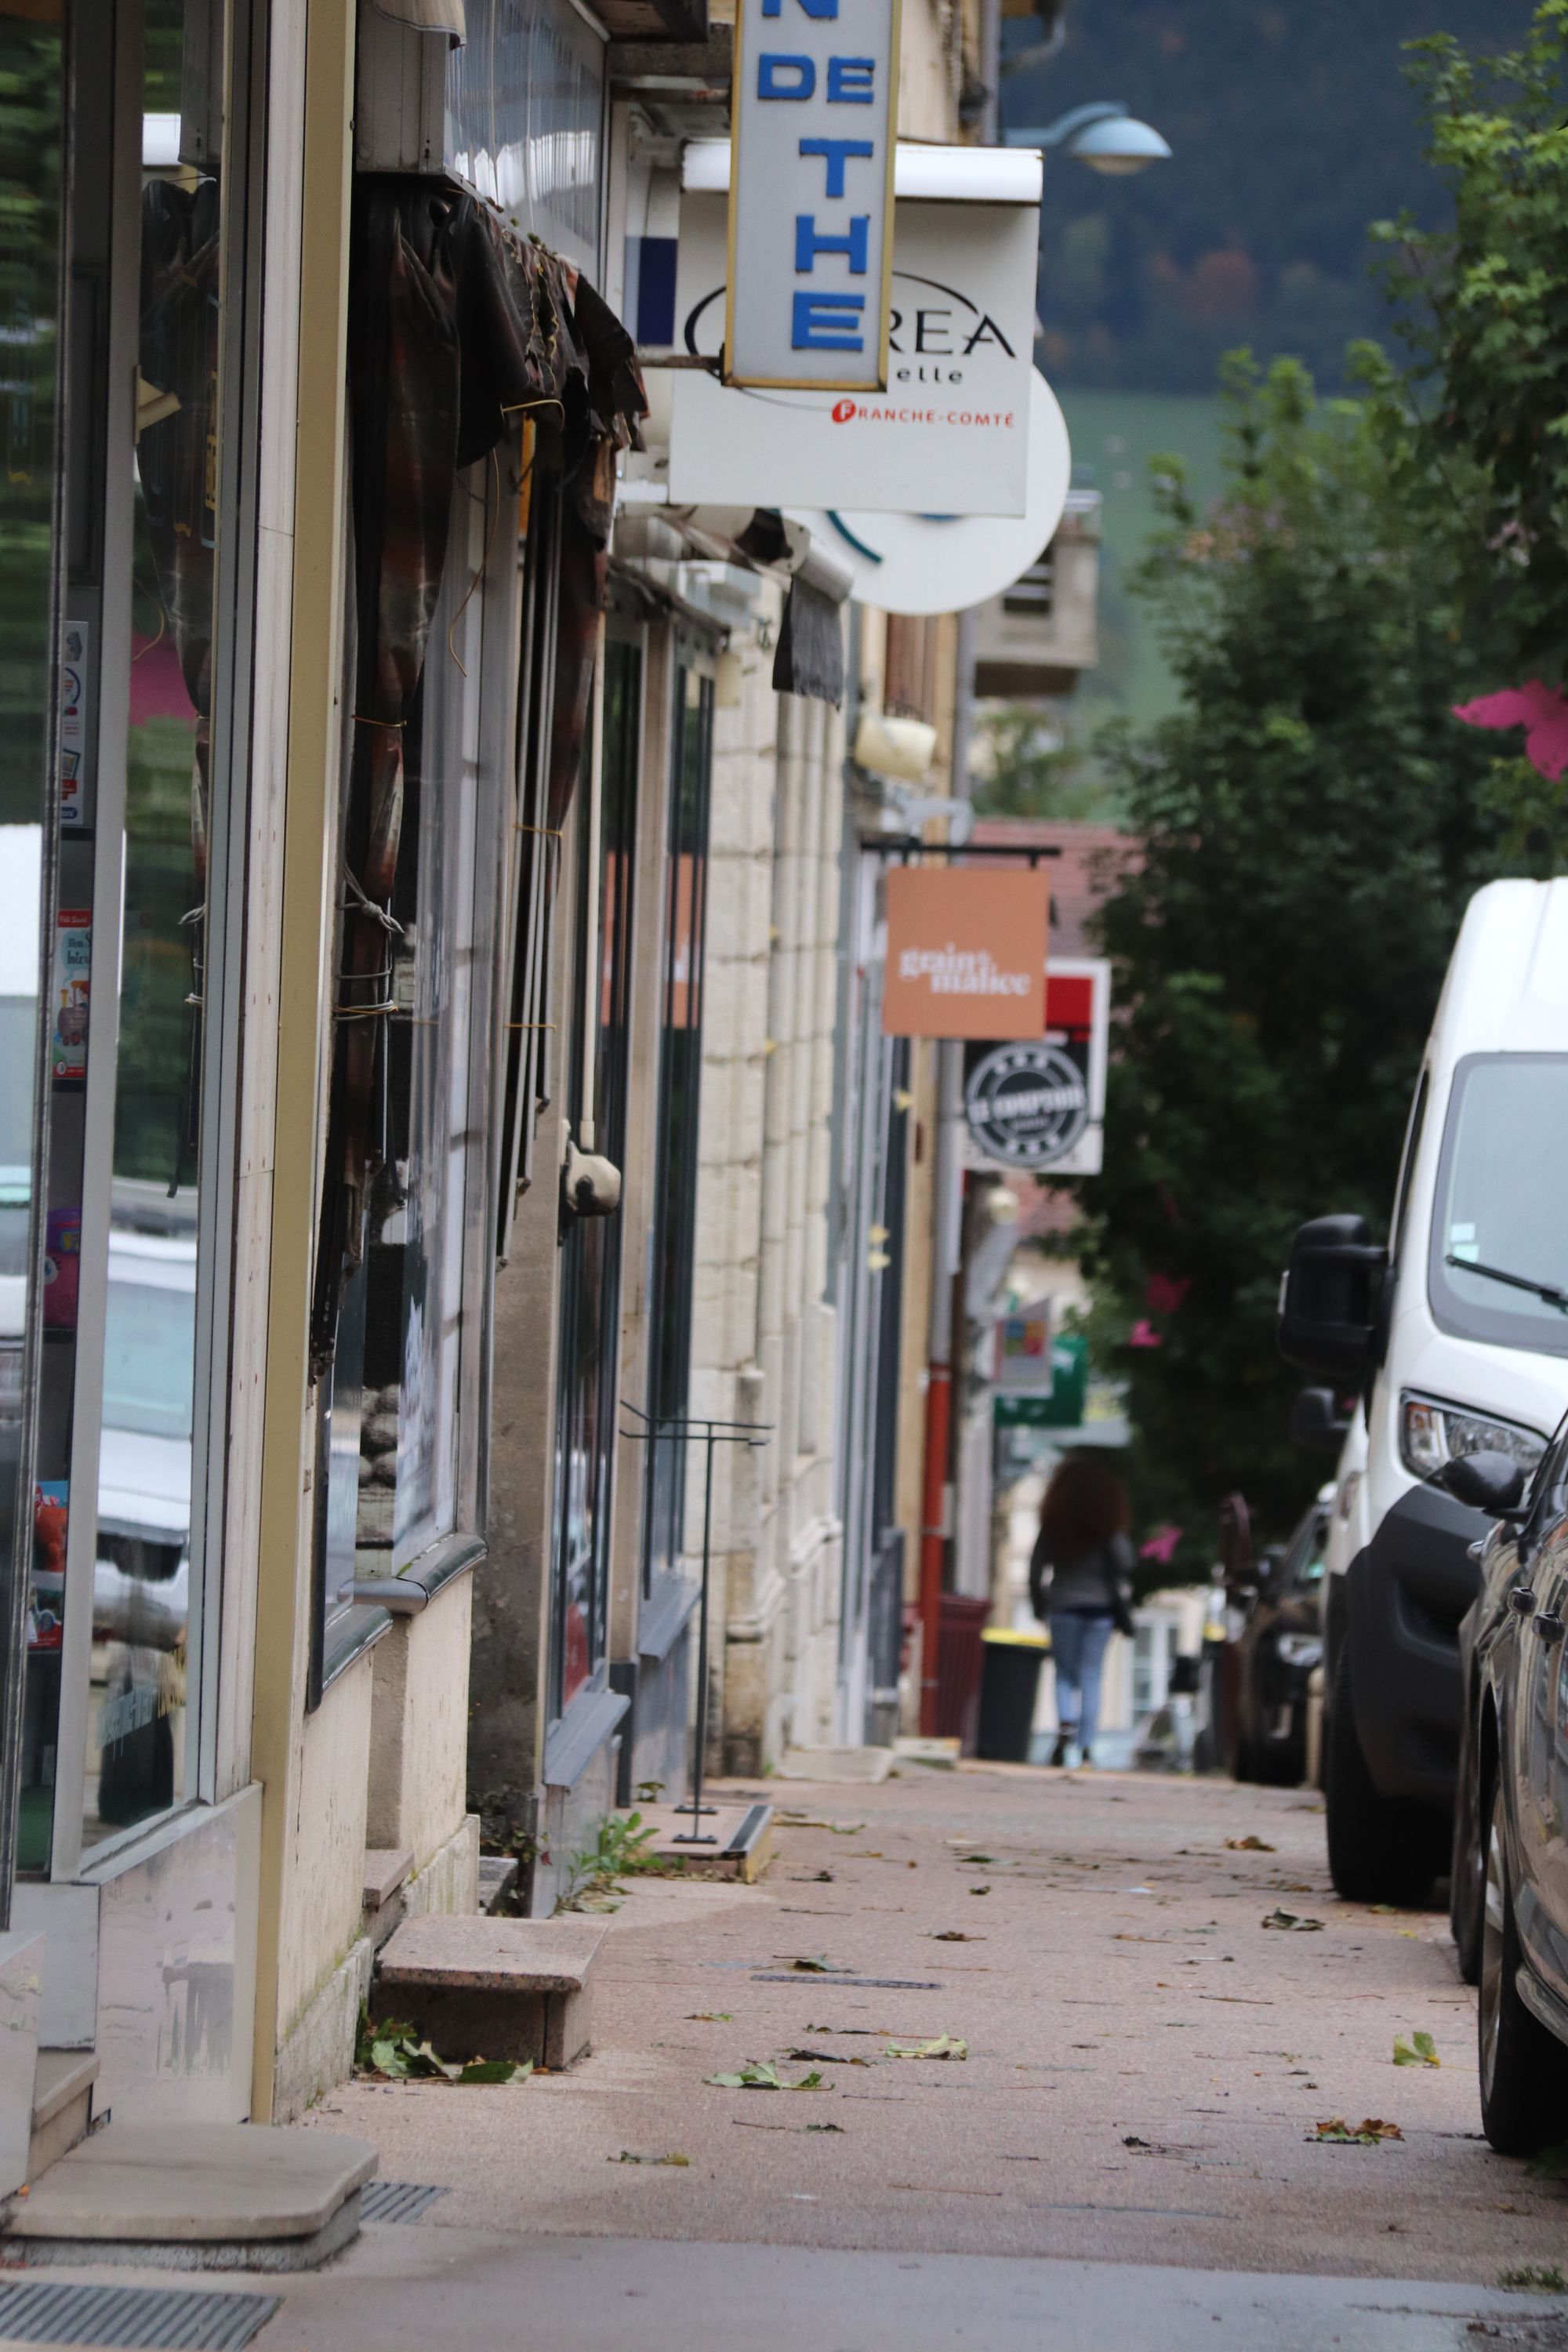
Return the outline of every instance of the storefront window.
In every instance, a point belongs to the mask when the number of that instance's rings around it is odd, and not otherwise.
[[[689,667],[677,667],[674,706],[670,828],[667,867],[659,1067],[658,1186],[652,1248],[653,1293],[648,1411],[658,1427],[682,1420],[689,1406],[702,1042],[703,956],[706,915],[713,694],[712,682]],[[650,1598],[658,1580],[680,1575],[683,1549],[687,1447],[678,1435],[657,1435],[647,1447],[643,1591]]]
[[[12,1857],[27,1868],[47,1853],[48,1790],[54,1780],[58,1617],[64,1591],[49,1506],[40,1507],[32,1475],[29,1401],[37,1394],[37,1234],[34,1222],[39,1138],[38,1062],[41,928],[59,816],[51,761],[57,698],[55,484],[63,74],[61,28],[41,11],[0,3],[0,334],[5,343],[5,399],[0,404],[0,1753],[24,1705],[21,1820],[11,1817],[12,1790],[0,1790],[0,1924],[7,1917]]]
[[[387,941],[387,978],[370,993],[390,1003],[374,1094],[373,1159],[361,1262],[345,1286],[326,1392],[330,1437],[323,1549],[327,1627],[353,1607],[357,1581],[395,1574],[453,1534],[477,1531],[479,1521],[479,1382],[489,1235],[488,1160],[491,968],[500,862],[495,849],[509,683],[487,665],[516,663],[516,635],[505,618],[508,569],[497,564],[498,585],[475,582],[504,491],[495,468],[482,465],[458,481],[449,553],[422,677],[404,734],[402,823]]]
[[[108,500],[130,500],[132,538],[130,703],[125,744],[120,969],[97,1514],[82,1816],[83,1845],[139,1822],[195,1792],[185,1742],[193,1620],[192,1491],[206,895],[211,828],[215,595],[218,538],[218,368],[223,266],[219,177],[223,127],[221,14],[206,0],[149,0],[144,25],[138,374],[133,441],[107,449]],[[80,1076],[95,1041],[88,1027]]]
[[[603,1668],[606,1644],[611,1487],[618,1406],[621,1219],[616,1215],[572,1219],[563,1244],[555,1468],[556,1517],[551,1662],[552,1714],[557,1717]],[[612,636],[606,647],[597,861],[591,856],[595,817],[586,781],[575,795],[577,960],[566,1108],[574,1137],[582,1134],[586,1110],[583,1046],[587,1025],[594,1026],[592,1098],[593,1149],[620,1167],[624,1157],[627,1071],[627,1011],[642,666],[639,647]],[[598,970],[589,978],[586,946],[594,901],[597,903]]]

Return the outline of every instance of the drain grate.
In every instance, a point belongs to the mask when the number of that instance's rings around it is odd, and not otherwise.
[[[147,2347],[154,2352],[241,2352],[278,2308],[278,2297],[240,2293],[37,2282],[0,2287],[0,2337],[19,2343],[70,2347]]]
[[[366,2184],[361,2190],[361,2220],[377,2222],[408,2222],[419,2218],[435,2201],[448,2191],[443,2187],[380,2179]]]

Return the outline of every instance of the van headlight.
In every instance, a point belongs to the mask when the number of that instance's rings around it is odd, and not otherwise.
[[[1321,1662],[1323,1644],[1320,1636],[1299,1632],[1285,1631],[1279,1633],[1276,1642],[1277,1653],[1282,1663],[1293,1667],[1314,1667]]]
[[[1451,1460],[1460,1455],[1489,1451],[1501,1453],[1531,1473],[1546,1450],[1546,1439],[1524,1426],[1483,1416],[1412,1391],[1401,1391],[1399,1425],[1400,1454],[1405,1467],[1415,1476],[1430,1480]]]

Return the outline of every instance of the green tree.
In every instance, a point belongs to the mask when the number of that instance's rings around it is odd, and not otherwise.
[[[1498,58],[1472,56],[1447,36],[1415,43],[1411,75],[1425,100],[1430,162],[1450,194],[1453,218],[1441,227],[1419,227],[1408,216],[1374,226],[1406,361],[1398,368],[1376,351],[1363,351],[1360,364],[1376,400],[1379,429],[1401,493],[1430,539],[1448,541],[1464,587],[1464,627],[1478,654],[1485,647],[1496,666],[1490,683],[1502,686],[1538,673],[1555,685],[1568,671],[1568,409],[1563,394],[1568,325],[1568,0],[1542,0],[1521,45]]]
[[[1091,770],[1082,745],[1063,737],[1050,717],[1033,705],[1001,703],[986,709],[979,720],[981,768],[972,782],[972,800],[977,814],[985,817],[1080,819],[1108,817],[1114,814],[1103,779]]]
[[[1218,1501],[1240,1487],[1267,1535],[1282,1534],[1323,1473],[1286,1435],[1295,1377],[1278,1359],[1273,1328],[1278,1282],[1295,1225],[1317,1212],[1357,1210],[1385,1224],[1415,1070],[1467,897],[1494,870],[1512,815],[1519,764],[1452,721],[1449,707],[1468,686],[1455,624],[1458,588],[1390,476],[1373,418],[1356,404],[1320,401],[1295,362],[1277,362],[1265,377],[1240,353],[1223,371],[1227,422],[1224,488],[1212,510],[1197,513],[1173,459],[1159,481],[1162,525],[1137,585],[1153,606],[1184,704],[1145,737],[1114,728],[1100,742],[1142,856],[1100,913],[1116,1016],[1103,1174],[1082,1186],[1087,1266],[1122,1335],[1107,1365],[1129,1380],[1138,1525],[1178,1524],[1177,1572],[1203,1571],[1214,1559]]]

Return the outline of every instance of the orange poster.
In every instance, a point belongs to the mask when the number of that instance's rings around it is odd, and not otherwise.
[[[882,1026],[886,1034],[1001,1041],[1040,1037],[1043,1033],[1050,880],[1043,868],[999,866],[949,867],[896,866],[887,874],[887,945]]]

